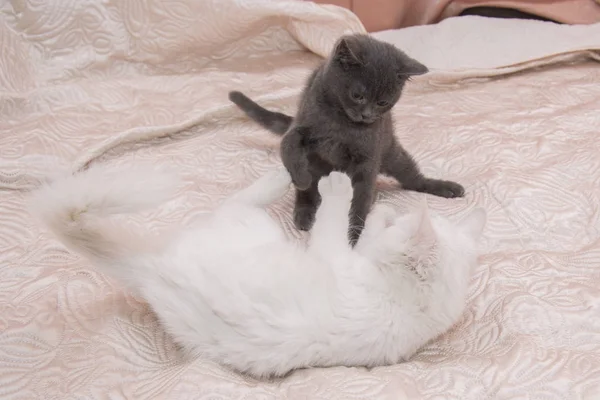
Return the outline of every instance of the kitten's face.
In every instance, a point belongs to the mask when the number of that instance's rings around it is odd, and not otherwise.
[[[356,123],[369,124],[373,123],[394,106],[400,97],[401,92],[404,82],[397,81],[394,75],[391,78],[382,76],[380,78],[382,82],[378,82],[375,78],[377,74],[367,68],[363,68],[354,74],[350,73],[344,75],[342,80],[337,88],[337,95],[344,110],[349,119]],[[381,83],[386,81],[386,85]]]
[[[396,104],[400,97],[404,85],[410,76],[419,75],[427,72],[427,67],[410,58],[390,44],[379,41],[365,35],[344,36],[337,44],[328,66],[329,78],[328,83],[337,97],[343,110],[351,121],[362,124],[370,124],[376,121]]]

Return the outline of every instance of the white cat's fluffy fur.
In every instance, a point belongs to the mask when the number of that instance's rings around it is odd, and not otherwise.
[[[118,171],[100,166],[46,185],[33,193],[31,209],[68,247],[86,256],[100,270],[137,289],[150,304],[175,340],[187,350],[258,378],[284,375],[297,368],[336,366],[374,366],[392,364],[408,359],[424,344],[450,328],[463,312],[469,278],[477,257],[477,242],[485,223],[485,212],[478,208],[457,224],[429,214],[426,208],[400,216],[387,206],[377,205],[367,219],[364,231],[354,250],[347,244],[348,214],[353,191],[348,176],[335,172],[318,182],[322,199],[308,245],[304,246],[286,239],[279,225],[269,217],[263,207],[283,196],[290,186],[290,177],[284,169],[268,173],[227,200],[196,226],[186,228],[165,237],[127,233],[125,228],[108,220],[109,215],[135,212],[158,204],[170,197],[178,184],[175,176],[153,169]]]

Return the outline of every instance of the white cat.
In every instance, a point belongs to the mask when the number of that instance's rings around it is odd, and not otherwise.
[[[31,210],[70,248],[85,255],[102,271],[136,288],[149,303],[175,340],[187,350],[257,378],[282,376],[297,368],[337,366],[373,366],[394,364],[409,358],[423,345],[451,327],[463,313],[469,277],[477,259],[476,245],[485,223],[485,212],[478,208],[456,225],[440,217],[430,216],[426,210],[399,216],[389,206],[377,205],[367,219],[364,231],[354,250],[348,244],[348,214],[353,192],[349,176],[335,171],[321,179],[318,186],[322,199],[307,247],[287,240],[279,226],[262,208],[284,195],[290,185],[290,175],[283,169],[268,173],[227,200],[197,226],[186,228],[165,237],[127,233],[123,224],[116,225],[103,217],[115,214],[134,212],[160,203],[172,195],[179,181],[169,174],[152,169],[117,171],[102,167],[92,167],[88,171],[56,181],[37,190],[32,197]]]

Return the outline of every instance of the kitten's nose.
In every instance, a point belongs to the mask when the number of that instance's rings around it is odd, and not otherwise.
[[[368,108],[362,110],[361,115],[363,119],[364,120],[368,120],[372,119],[373,115],[373,111]]]
[[[373,114],[370,112],[362,112],[361,115],[363,121],[368,122],[373,120]]]

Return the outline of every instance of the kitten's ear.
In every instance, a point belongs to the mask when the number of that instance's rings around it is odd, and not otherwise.
[[[434,245],[437,240],[435,230],[434,230],[429,209],[425,198],[420,203],[418,210],[418,217],[419,219],[412,237],[412,240],[419,246],[430,247]]]
[[[483,232],[487,219],[487,214],[484,208],[478,207],[473,210],[465,217],[459,223],[462,229],[471,237],[476,240],[480,238]]]
[[[338,42],[335,47],[334,54],[334,60],[341,64],[342,66],[347,67],[361,64],[356,54],[352,49],[352,39],[348,37],[342,37]]]
[[[402,60],[398,69],[397,73],[399,78],[403,78],[405,79],[412,76],[422,75],[429,72],[428,68],[424,65],[417,61],[405,55]]]

